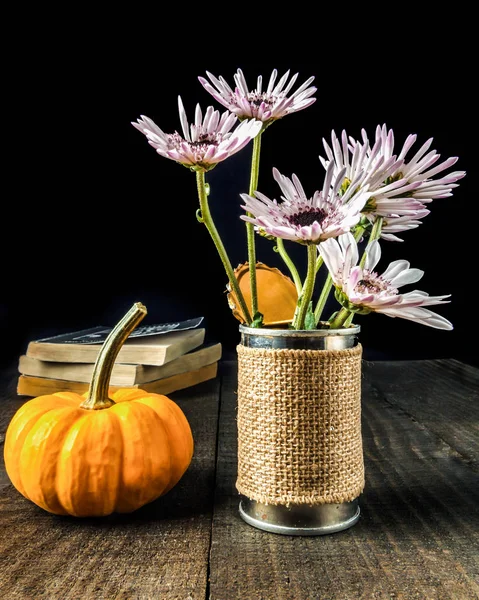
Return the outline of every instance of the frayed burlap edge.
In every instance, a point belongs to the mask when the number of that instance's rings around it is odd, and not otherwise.
[[[238,472],[236,487],[241,494],[260,503],[274,505],[339,503],[354,500],[364,490],[364,467],[361,428],[361,375],[362,345],[342,350],[310,350],[264,349],[237,346],[238,364]]]

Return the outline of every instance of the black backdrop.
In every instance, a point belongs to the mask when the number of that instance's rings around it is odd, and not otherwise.
[[[296,172],[309,195],[322,186],[323,170],[317,157],[323,153],[322,138],[343,129],[356,138],[364,127],[372,137],[378,123],[394,129],[398,148],[410,132],[419,135],[415,148],[431,137],[441,157],[460,156],[455,168],[469,172],[451,198],[436,200],[420,228],[404,234],[404,243],[383,243],[383,268],[393,259],[405,258],[426,273],[417,286],[432,295],[451,293],[451,304],[434,308],[454,323],[454,332],[439,331],[408,321],[373,314],[360,319],[362,341],[370,358],[417,358],[454,357],[477,361],[471,329],[475,319],[473,283],[477,269],[476,230],[478,200],[471,191],[474,183],[472,97],[468,90],[472,66],[468,34],[461,35],[462,24],[452,24],[459,39],[452,45],[417,38],[413,47],[390,39],[392,51],[376,51],[360,57],[350,45],[343,57],[334,43],[329,52],[255,53],[252,47],[202,52],[186,57],[193,41],[172,36],[133,42],[133,35],[89,25],[81,33],[51,28],[45,37],[37,33],[33,42],[24,34],[29,56],[19,54],[9,68],[9,118],[5,120],[13,136],[5,177],[7,182],[3,214],[2,250],[4,281],[1,303],[2,359],[14,361],[30,339],[101,324],[114,325],[136,300],[144,302],[149,312],[144,324],[204,315],[208,338],[223,342],[226,351],[233,352],[238,339],[238,325],[226,303],[224,271],[204,227],[195,218],[197,200],[194,174],[172,161],[160,157],[130,122],[145,114],[168,133],[180,128],[176,96],[181,95],[190,118],[196,105],[220,107],[196,79],[208,70],[232,83],[235,70],[241,66],[251,87],[260,72],[266,80],[273,70],[299,72],[298,84],[314,74],[317,103],[272,125],[263,136],[259,189],[272,198],[279,194],[271,173],[273,165],[288,176]],[[212,212],[234,265],[246,260],[245,232],[239,193],[247,191],[251,145],[215,168],[210,175]],[[269,241],[257,239],[258,260],[285,269]],[[288,246],[304,274],[304,248]]]

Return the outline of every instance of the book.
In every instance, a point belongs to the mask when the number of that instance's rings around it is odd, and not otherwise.
[[[115,362],[124,363],[161,366],[202,345],[205,337],[205,328],[200,328],[167,331],[163,333],[131,334],[120,350]],[[95,328],[91,329],[38,340],[29,342],[26,351],[26,356],[46,361],[69,363],[94,363],[105,339],[111,329],[105,328]]]
[[[143,364],[128,364],[115,362],[110,379],[110,385],[129,386],[149,382],[196,370],[219,360],[222,354],[222,343],[210,343],[199,347],[159,366]],[[21,355],[19,359],[18,372],[24,375],[80,382],[90,383],[94,368],[94,363],[79,363],[46,361],[27,355]]]
[[[126,386],[119,386],[111,385],[109,388],[110,393],[121,388],[139,388],[147,392],[167,395],[175,391],[188,388],[216,377],[218,368],[218,360],[208,365],[203,366],[198,369],[155,380],[141,384],[137,384]],[[81,394],[88,391],[89,387],[88,383],[24,375],[20,375],[17,382],[17,394],[20,395],[37,397],[43,395],[66,391],[75,392]]]

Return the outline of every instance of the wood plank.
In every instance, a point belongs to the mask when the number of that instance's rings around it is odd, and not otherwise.
[[[28,598],[55,600],[86,599],[124,600],[154,598],[168,599],[178,598],[202,600],[206,597],[213,497],[219,389],[218,378],[169,395],[183,410],[191,425],[195,442],[195,453],[190,467],[178,485],[165,496],[129,515],[117,515],[95,519],[78,519],[51,515],[22,497],[6,479],[2,454],[0,470],[4,477],[4,483],[0,490],[0,597],[10,600],[24,600]],[[3,389],[10,388],[0,397],[2,435],[15,411],[26,399],[17,399],[14,390],[15,375],[11,374]]]
[[[11,485],[5,471],[3,459],[3,446],[5,437],[5,433],[9,422],[14,413],[23,403],[25,399],[19,400],[16,391],[16,382],[18,375],[16,364],[14,365],[7,365],[0,373],[0,382],[1,386],[0,397],[0,448],[1,452],[0,467],[0,492],[5,485]]]
[[[365,450],[366,488],[360,499],[362,513],[359,522],[348,530],[327,536],[309,537],[282,536],[257,530],[242,521],[238,512],[239,496],[235,489],[236,469],[236,365],[231,363],[223,379],[220,414],[217,476],[210,562],[210,596],[212,600],[289,600],[293,599],[350,600],[390,599],[469,600],[479,597],[479,476],[464,459],[440,437],[387,400],[370,382],[370,377],[363,379],[363,434]]]
[[[373,363],[365,363],[363,371],[370,383],[380,391],[389,402],[400,407],[411,416],[436,434],[467,460],[479,467],[479,368],[452,359],[441,359],[437,360],[397,361],[377,361]]]

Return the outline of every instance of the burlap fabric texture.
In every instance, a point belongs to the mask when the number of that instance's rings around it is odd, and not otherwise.
[[[364,466],[361,429],[361,373],[362,345],[353,348],[335,351],[327,350],[265,349],[237,345],[238,367],[238,471],[236,485],[238,492],[259,503],[276,505],[341,503],[357,498],[364,488]]]

